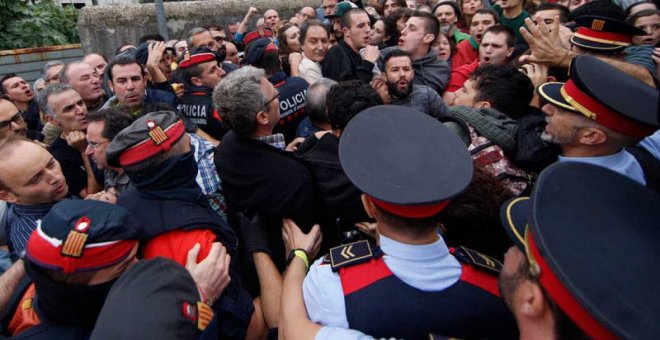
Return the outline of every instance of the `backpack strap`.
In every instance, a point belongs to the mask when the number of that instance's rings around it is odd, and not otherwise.
[[[646,182],[646,186],[651,189],[655,191],[660,192],[660,161],[656,158],[646,149],[642,147],[638,146],[634,146],[630,147],[626,147],[625,150],[631,154],[638,162],[643,170]]]

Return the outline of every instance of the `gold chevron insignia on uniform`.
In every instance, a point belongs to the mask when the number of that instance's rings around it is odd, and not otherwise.
[[[169,138],[165,131],[158,125],[153,121],[151,120],[147,120],[147,126],[150,130],[148,134],[152,140],[156,145],[159,145],[165,141]]]
[[[369,241],[363,240],[356,242],[347,244],[332,248],[330,251],[330,260],[333,271],[337,271],[339,268],[364,262],[374,257]]]
[[[70,231],[62,247],[61,251],[61,255],[66,256],[77,258],[81,258],[83,250],[88,237],[87,231],[89,228],[91,221],[86,217],[81,217],[76,223],[73,230]]]
[[[466,263],[472,266],[480,268],[495,274],[499,274],[502,266],[501,262],[494,258],[480,253],[474,250],[462,246],[456,248],[453,254],[459,261]]]
[[[594,19],[592,22],[591,29],[594,30],[599,31],[603,30],[605,23],[605,21],[604,20]]]
[[[204,331],[212,320],[214,315],[212,308],[204,302],[197,302],[198,317],[197,322],[197,327],[200,331]]]
[[[33,304],[33,299],[31,298],[30,298],[23,300],[21,303],[21,310],[27,310],[32,308]]]

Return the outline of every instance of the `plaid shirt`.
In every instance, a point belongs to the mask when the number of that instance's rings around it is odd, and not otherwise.
[[[268,135],[270,136],[257,137],[256,140],[258,140],[270,145],[278,149],[283,150],[287,147],[286,146],[284,135],[281,133],[276,133],[278,134]]]
[[[194,156],[197,162],[198,168],[198,173],[196,177],[196,181],[202,190],[213,210],[225,220],[227,221],[225,200],[221,185],[221,181],[216,170],[214,162],[214,146],[210,143],[197,135],[190,133],[190,141],[194,151]]]

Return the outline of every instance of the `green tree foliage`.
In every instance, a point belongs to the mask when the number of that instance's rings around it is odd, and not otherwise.
[[[57,45],[75,43],[79,42],[78,32],[76,27],[77,13],[73,7],[69,6],[65,8],[51,0],[44,0],[37,4],[27,4],[21,0],[0,0],[0,50]]]

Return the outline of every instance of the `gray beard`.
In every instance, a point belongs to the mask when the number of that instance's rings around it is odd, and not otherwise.
[[[441,23],[440,28],[440,32],[444,34],[448,34],[449,33],[452,26],[451,24],[449,25],[442,25]]]

